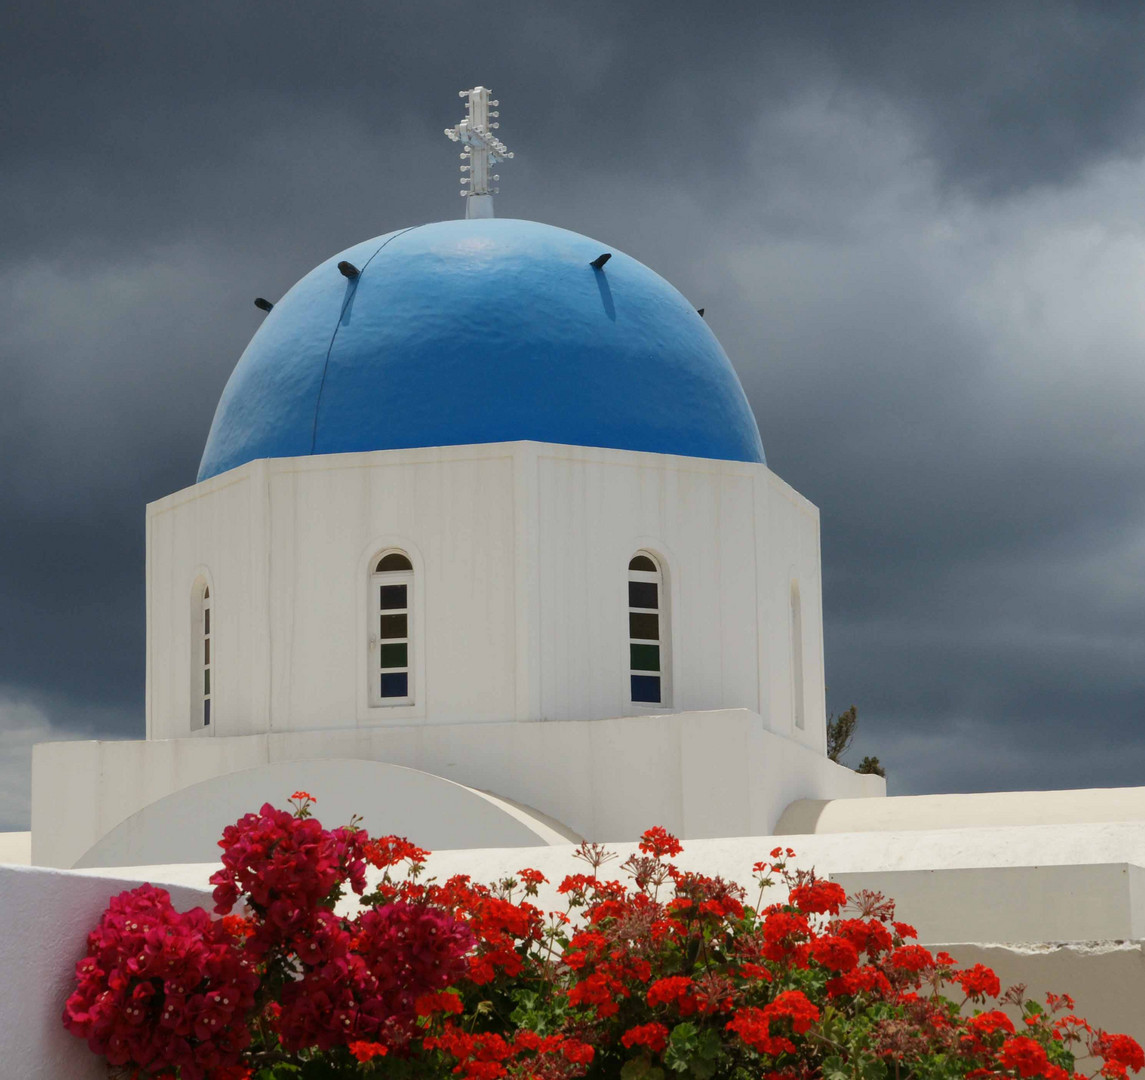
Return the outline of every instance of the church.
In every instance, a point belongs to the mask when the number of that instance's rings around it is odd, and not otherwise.
[[[629,846],[653,823],[679,835],[696,866],[736,877],[778,841],[849,889],[874,888],[895,897],[924,940],[1048,989],[1069,989],[1092,1019],[1141,1037],[1145,1021],[1130,1002],[1145,986],[1145,788],[887,798],[885,783],[827,758],[818,509],[767,468],[760,432],[731,361],[695,306],[655,271],[604,242],[537,222],[495,218],[496,166],[512,156],[495,133],[496,101],[483,86],[464,92],[466,117],[445,132],[460,148],[465,217],[398,229],[331,255],[278,300],[256,300],[264,318],[225,386],[193,484],[146,507],[146,739],[38,745],[34,750],[31,867],[0,870],[0,890],[39,912],[64,878],[73,895],[105,903],[114,882],[145,879],[202,891],[222,828],[266,800],[281,804],[296,787],[312,792],[328,825],[362,815],[371,830],[403,834],[436,852],[430,869],[492,877],[525,864],[554,868],[581,839]],[[23,971],[34,934],[4,946],[5,971]],[[0,1032],[40,1021],[5,1010]],[[80,943],[54,946],[67,970]]]
[[[333,809],[401,823],[435,849],[636,838],[653,820],[687,838],[770,834],[792,801],[884,795],[882,778],[860,775],[826,758],[818,510],[767,468],[760,434],[735,370],[699,311],[654,270],[601,242],[540,223],[493,217],[492,167],[509,152],[491,133],[489,90],[474,89],[458,130],[467,193],[465,218],[401,229],[334,254],[272,304],[223,391],[194,484],[147,507],[146,741],[60,744],[36,750],[32,861],[62,867],[208,861],[223,825],[277,792],[305,786]]]

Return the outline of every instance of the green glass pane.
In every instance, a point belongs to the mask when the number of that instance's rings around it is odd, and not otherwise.
[[[660,647],[655,645],[630,644],[631,669],[638,671],[651,671],[655,672],[660,670]]]
[[[650,640],[659,640],[659,614],[634,612],[629,615],[631,638]]]
[[[398,644],[382,644],[380,651],[380,668],[384,669],[399,668],[404,668],[408,666],[408,646],[405,642]]]
[[[209,665],[211,661],[210,656],[210,647],[211,643],[209,638],[204,639],[204,664]]]
[[[649,557],[641,555],[636,555],[630,562],[629,567],[629,571],[654,572],[658,571],[656,565]]]
[[[209,695],[211,691],[210,680],[210,669],[204,669],[204,694]]]
[[[210,609],[209,607],[204,610],[204,633],[209,635],[211,631],[210,616]]]
[[[407,638],[407,615],[402,614],[398,615],[380,615],[380,639]]]
[[[404,583],[397,585],[385,585],[379,587],[380,605],[381,610],[394,609],[403,609],[407,607],[407,587]]]

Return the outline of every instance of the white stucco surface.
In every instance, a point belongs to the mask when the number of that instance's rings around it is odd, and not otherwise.
[[[650,825],[660,824],[685,837],[768,834],[790,801],[806,795],[881,794],[885,789],[882,778],[860,775],[834,763],[800,741],[769,731],[759,715],[745,709],[583,721],[394,726],[193,739],[39,744],[33,751],[32,858],[39,865],[72,866],[104,835],[149,804],[195,784],[277,762],[301,762],[336,758],[387,762],[427,772],[510,801],[557,823],[568,834],[600,840],[634,839]],[[277,798],[284,801],[293,789],[288,784]]]
[[[1125,938],[1138,935],[1141,925],[1141,865],[1145,864],[1145,826],[1130,823],[1115,825],[1029,826],[891,834],[834,834],[823,836],[752,836],[687,840],[680,866],[740,882],[754,899],[756,886],[750,868],[777,846],[794,848],[793,865],[829,876],[849,888],[876,888],[899,901],[904,919],[914,923],[927,940],[1036,941]],[[529,866],[542,871],[552,883],[541,893],[540,904],[563,909],[564,901],[554,890],[563,876],[584,866],[572,858],[574,844],[527,848],[437,851],[430,858],[428,871],[442,878],[459,873],[491,881]],[[218,864],[213,862],[186,868],[162,868],[190,884],[205,883]],[[605,867],[606,875],[624,877],[617,867],[637,848],[634,843],[608,844],[619,856]],[[146,875],[148,868],[115,868],[125,876]],[[367,818],[363,827],[380,831]]]
[[[777,824],[776,832],[795,834],[946,829],[1002,825],[1046,825],[1090,822],[1145,821],[1145,787],[1103,788],[899,796],[880,798],[801,799],[787,808]]]
[[[678,862],[683,867],[741,882],[754,903],[759,896],[750,868],[778,845],[796,849],[793,864],[831,876],[849,889],[874,886],[898,901],[900,917],[917,925],[921,939],[934,949],[945,948],[963,964],[988,963],[996,969],[1005,986],[1024,981],[1039,998],[1046,989],[1075,995],[1079,1013],[1100,1025],[1145,1039],[1145,965],[1141,940],[1117,942],[1119,934],[1140,934],[1140,865],[1125,866],[1127,860],[1145,861],[1145,827],[1136,823],[1059,826],[1034,826],[811,836],[757,836],[690,840]],[[426,873],[442,878],[459,873],[490,882],[532,866],[549,879],[536,903],[549,910],[565,909],[556,887],[565,874],[582,871],[571,846],[443,851],[431,855]],[[205,888],[218,862],[198,864],[75,871],[68,878],[110,873],[126,881],[151,880]],[[636,848],[632,843],[611,845],[619,857],[605,865],[605,876],[624,878],[619,866]],[[765,901],[783,899],[778,886],[765,895]],[[1027,944],[1001,943],[1006,936],[1026,939]],[[1086,930],[1097,940],[1071,939]],[[932,872],[934,866],[957,868],[946,874]]]
[[[61,1021],[64,1003],[73,986],[75,964],[83,954],[88,936],[112,896],[135,885],[137,881],[99,876],[80,876],[41,868],[0,866],[0,902],[4,910],[4,933],[0,935],[0,1075],[9,1080],[106,1080],[106,1062],[90,1053],[85,1044],[66,1032]],[[209,902],[209,897],[201,890],[178,886],[170,888],[174,904],[181,909]],[[165,885],[162,875],[147,875],[156,884]]]
[[[153,739],[172,739],[192,734],[192,587],[200,575],[212,582],[213,722],[198,738],[384,725],[595,719],[630,714],[626,567],[637,550],[650,549],[665,566],[669,701],[646,712],[748,708],[762,716],[768,729],[823,751],[825,717],[818,510],[762,465],[528,442],[518,442],[255,461],[152,503],[147,512],[147,733]],[[389,547],[407,552],[414,566],[411,652],[413,704],[371,707],[366,693],[371,674],[367,594],[370,559]],[[796,583],[801,600],[803,729],[795,726],[791,594]]]
[[[289,794],[302,788],[315,797],[317,809],[331,826],[349,823],[355,814],[376,823],[378,832],[422,836],[422,843],[436,849],[534,846],[540,843],[567,843],[567,839],[520,810],[462,785],[413,769],[367,760],[324,759],[305,762],[278,762],[207,780],[181,789],[141,809],[107,833],[75,863],[82,867],[211,861],[218,853],[217,842],[224,828],[267,802],[283,807]]]
[[[1017,943],[1056,941],[1115,940],[1128,941],[1145,939],[1145,868],[1125,862],[1081,865],[1029,866],[845,873],[830,875],[851,894],[863,889],[895,898],[898,917],[916,927],[921,942],[959,941]]]
[[[1111,1032],[1129,1034],[1145,1046],[1145,942],[1100,942],[1044,943],[1021,946],[1012,945],[955,943],[935,946],[935,950],[945,948],[965,967],[981,962],[996,971],[1004,988],[1022,984],[1026,986],[1026,996],[1044,1003],[1046,992],[1070,994],[1074,998],[1076,1014]],[[1101,1063],[1090,1060],[1078,1070],[1089,1076]]]
[[[31,831],[7,832],[0,833],[0,864],[15,865],[28,865],[31,861]]]

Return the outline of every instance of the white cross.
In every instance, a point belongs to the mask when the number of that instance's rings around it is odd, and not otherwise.
[[[453,141],[463,144],[461,171],[462,197],[466,197],[466,218],[493,218],[493,196],[500,190],[491,184],[500,178],[490,170],[493,165],[514,156],[492,132],[500,126],[489,119],[499,117],[498,111],[491,111],[490,106],[497,107],[499,102],[490,98],[491,91],[487,88],[480,86],[459,93],[460,97],[467,98],[467,117],[454,127],[445,129],[445,134]]]

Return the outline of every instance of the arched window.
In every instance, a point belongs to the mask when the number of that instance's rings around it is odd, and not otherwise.
[[[796,729],[805,729],[804,705],[803,638],[801,600],[798,582],[792,581],[790,593],[790,625],[792,672],[793,718]]]
[[[668,704],[668,695],[666,653],[668,642],[667,604],[664,589],[664,577],[659,561],[648,552],[638,552],[630,561],[628,571],[629,673],[631,702],[641,704]]]
[[[412,616],[414,579],[412,563],[404,552],[392,551],[379,556],[373,565],[370,582],[370,605],[371,617],[369,678],[371,704],[386,706],[411,704],[414,700],[411,673]]]
[[[210,588],[207,582],[200,580],[193,589],[190,651],[191,701],[190,727],[194,730],[210,728],[212,723],[213,679],[214,651],[212,647],[212,601]]]

